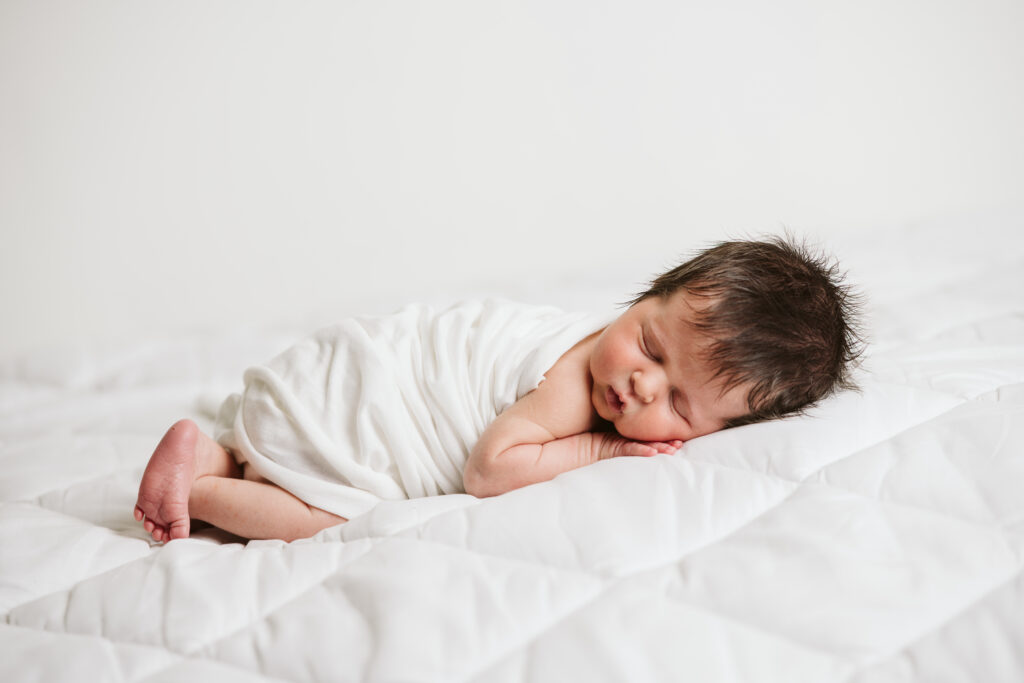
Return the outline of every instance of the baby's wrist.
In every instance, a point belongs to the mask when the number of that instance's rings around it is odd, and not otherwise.
[[[615,441],[610,433],[602,432],[592,432],[590,435],[593,442],[592,449],[595,461],[609,459],[615,457]]]

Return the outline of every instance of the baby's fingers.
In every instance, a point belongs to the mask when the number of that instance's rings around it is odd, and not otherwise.
[[[670,454],[678,450],[684,443],[680,440],[675,440],[667,442],[647,442],[626,440],[622,439],[615,447],[615,456],[630,456],[649,457],[657,455],[661,453]]]
[[[682,446],[683,442],[680,439],[667,442],[643,442],[643,444],[653,450],[653,454],[661,453],[670,454],[675,452]]]
[[[621,451],[621,455],[629,456],[650,457],[656,455],[660,452],[655,443],[628,441],[622,444]]]

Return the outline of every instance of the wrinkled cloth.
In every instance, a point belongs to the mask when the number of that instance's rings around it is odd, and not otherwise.
[[[367,512],[381,501],[463,492],[462,471],[470,451],[486,427],[519,398],[537,387],[557,359],[577,342],[604,327],[613,316],[563,312],[555,308],[491,299],[461,303],[438,312],[428,305],[411,305],[392,315],[353,318],[318,332],[262,365],[249,368],[244,374],[245,391],[225,399],[218,414],[215,439],[266,478],[309,504],[348,519]]]

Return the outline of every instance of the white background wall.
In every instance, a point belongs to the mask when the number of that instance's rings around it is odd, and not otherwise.
[[[904,224],[1020,205],[1024,178],[1024,4],[1018,0],[799,0],[712,2],[473,1],[187,2],[0,0],[0,354],[45,344],[153,336],[224,325],[247,325],[385,301],[412,301],[442,291],[506,289],[531,278],[546,282],[629,272],[639,281],[706,240],[789,227],[828,242]]]

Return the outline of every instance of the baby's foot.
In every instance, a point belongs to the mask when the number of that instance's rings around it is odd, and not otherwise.
[[[143,522],[145,530],[158,542],[188,537],[190,529],[188,502],[194,479],[197,441],[200,432],[194,422],[186,419],[176,423],[167,431],[152,455],[143,475],[134,512],[135,520]]]

